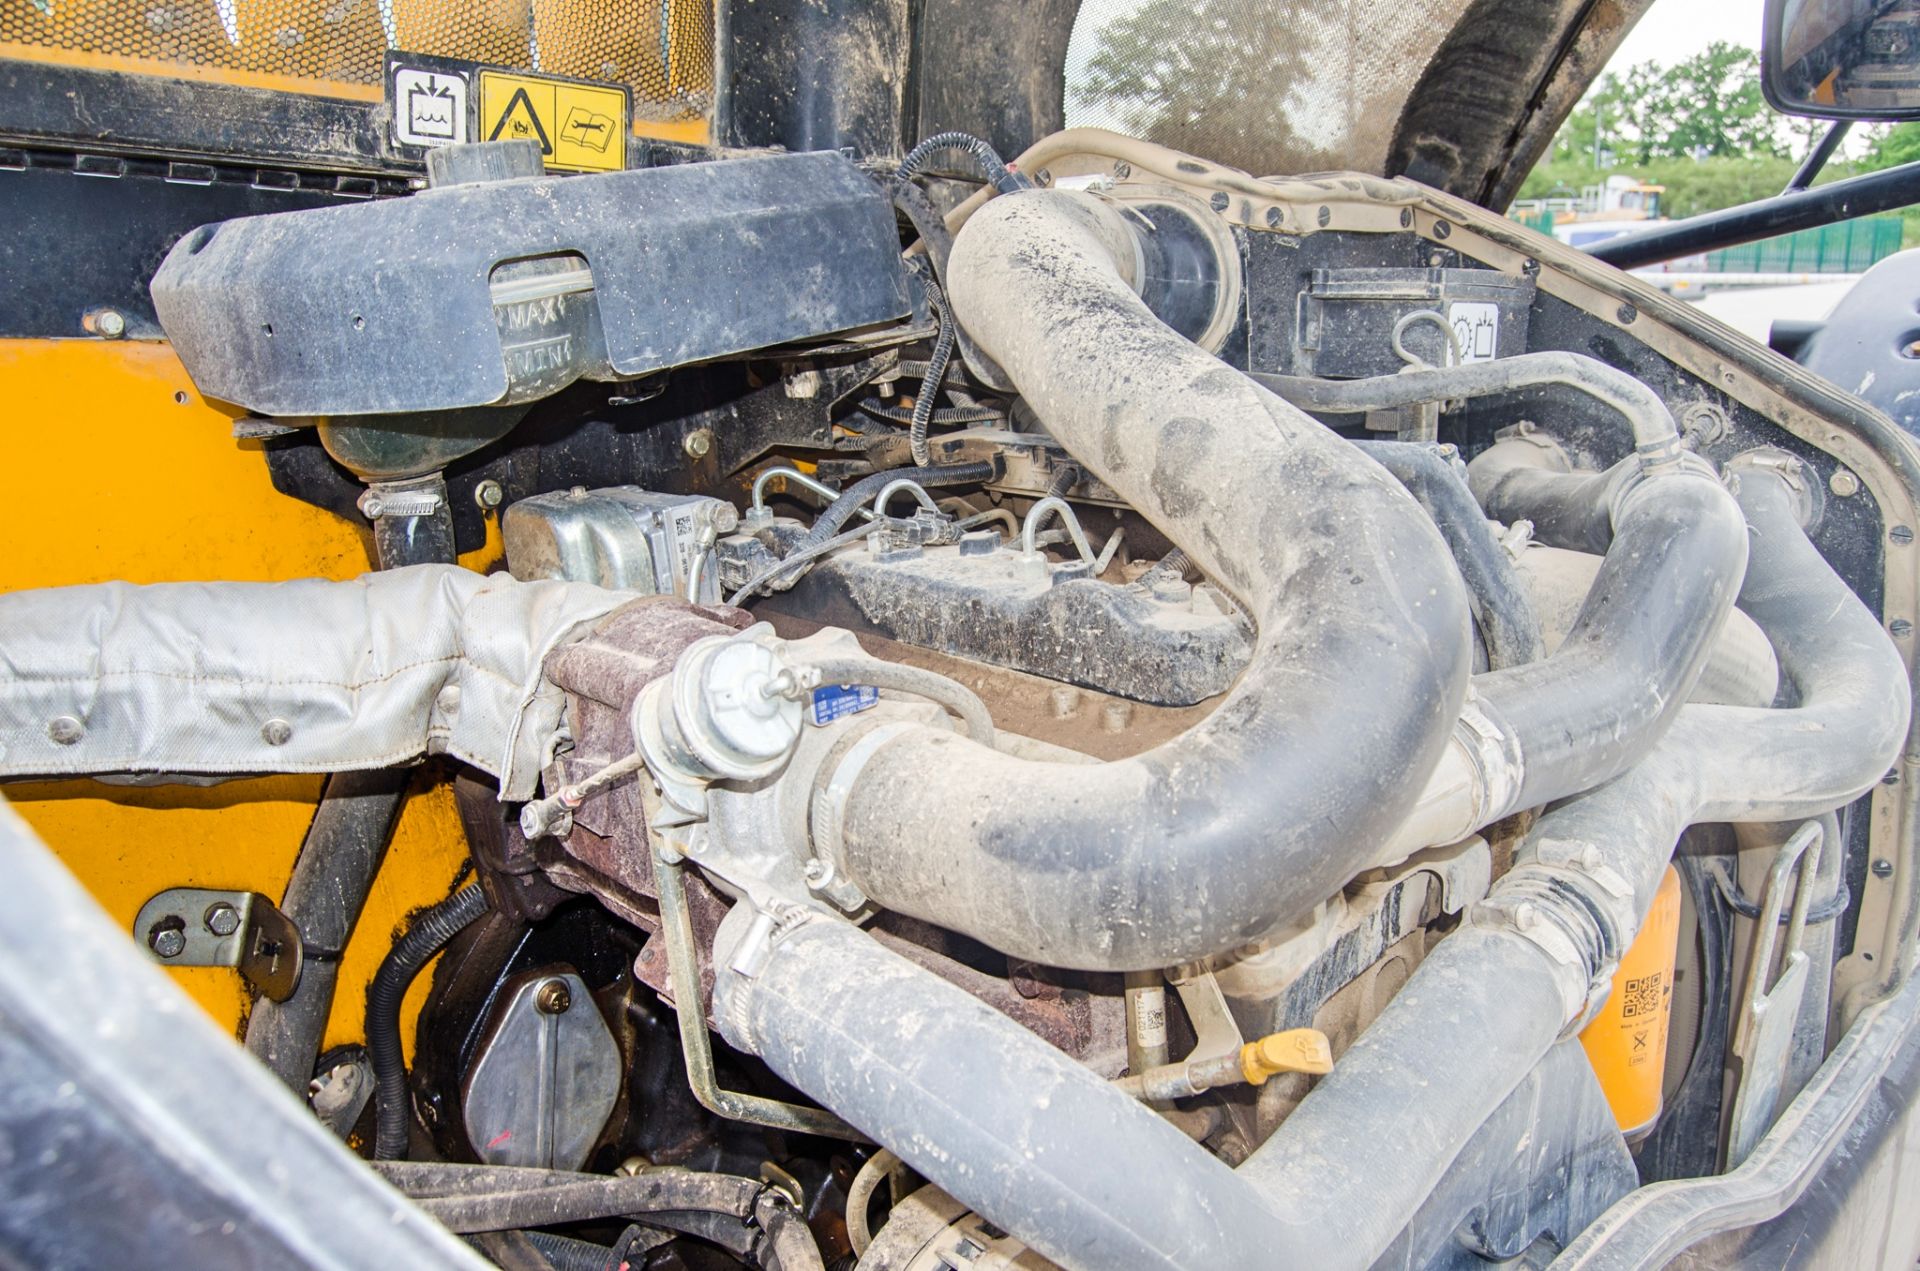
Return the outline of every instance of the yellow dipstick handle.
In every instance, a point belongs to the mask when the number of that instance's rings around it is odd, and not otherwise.
[[[1255,1086],[1263,1085],[1268,1078],[1284,1073],[1295,1072],[1319,1075],[1331,1072],[1332,1058],[1329,1039],[1317,1029],[1303,1028],[1272,1034],[1243,1045],[1240,1051],[1240,1067],[1246,1081]]]

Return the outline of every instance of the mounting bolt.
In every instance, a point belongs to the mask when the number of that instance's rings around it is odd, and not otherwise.
[[[1871,871],[1875,877],[1883,879],[1891,877],[1894,871],[1893,863],[1885,858],[1876,858],[1871,865]]]
[[[571,1008],[571,991],[567,981],[555,977],[541,984],[536,994],[535,1003],[537,1008],[541,1013],[549,1015],[565,1014]]]
[[[713,449],[714,435],[711,429],[701,428],[687,434],[683,441],[683,449],[690,458],[697,460],[706,457]]]
[[[1904,525],[1895,525],[1889,532],[1889,538],[1894,544],[1903,546],[1913,543],[1915,535],[1912,528]]]
[[[209,907],[204,916],[203,921],[208,931],[217,936],[224,938],[232,935],[240,926],[240,917],[238,911],[231,904],[220,902]]]
[[[1844,468],[1836,468],[1830,477],[1828,483],[1830,491],[1836,496],[1844,498],[1856,495],[1862,487],[1856,475]]]
[[[832,871],[826,862],[816,858],[808,860],[803,869],[803,876],[807,884],[811,888],[817,889],[823,886],[829,881]]]
[[[476,485],[473,496],[476,504],[483,512],[500,507],[504,500],[504,491],[498,480],[486,479]]]
[[[118,338],[125,334],[126,322],[124,315],[112,308],[106,308],[97,312],[94,318],[94,328],[98,334],[107,338]]]
[[[168,925],[165,920],[149,930],[149,946],[158,957],[165,959],[176,958],[184,952],[186,944],[184,933],[180,926]]]

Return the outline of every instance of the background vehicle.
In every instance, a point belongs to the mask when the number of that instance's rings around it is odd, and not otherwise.
[[[1910,679],[1920,610],[1920,455],[1904,408],[1920,336],[1903,256],[1877,268],[1821,330],[1778,333],[1796,364],[1618,269],[1903,202],[1916,175],[1900,170],[1573,250],[1500,214],[1637,6],[1439,5],[1101,5],[1000,0],[716,5],[21,7],[0,18],[0,340],[15,470],[1,606],[0,1245],[9,1264],[814,1267],[1909,1264],[1920,1244],[1906,1182],[1920,908]],[[1809,41],[1777,6],[1770,91],[1831,114],[1902,109],[1890,36],[1861,75],[1842,24]]]

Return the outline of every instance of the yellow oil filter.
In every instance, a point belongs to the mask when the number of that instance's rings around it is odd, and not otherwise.
[[[1620,1129],[1630,1138],[1649,1130],[1662,1110],[1664,1076],[1681,905],[1680,882],[1676,871],[1669,865],[1639,933],[1615,972],[1609,997],[1601,1012],[1581,1032],[1580,1039]]]

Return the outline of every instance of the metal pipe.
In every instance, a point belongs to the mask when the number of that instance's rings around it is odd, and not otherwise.
[[[334,999],[341,959],[373,885],[402,805],[410,774],[407,770],[388,769],[335,775],[328,779],[280,906],[299,931],[304,951],[300,977],[291,996],[282,1003],[262,995],[248,1016],[245,1047],[285,1084],[303,1097],[310,1082]]]
[[[858,1142],[867,1141],[863,1133],[829,1111],[725,1090],[719,1086],[702,1001],[703,996],[694,934],[686,897],[681,863],[655,856],[654,868],[663,937],[689,1085],[697,1101],[707,1110],[730,1120]]]
[[[1594,258],[1620,269],[1632,269],[1699,252],[1714,250],[1908,206],[1920,200],[1920,161],[1693,217],[1663,226],[1617,236],[1589,250]]]
[[[1022,552],[1030,557],[1038,552],[1036,537],[1039,527],[1050,515],[1055,516],[1062,522],[1082,561],[1090,565],[1095,561],[1095,555],[1070,505],[1058,496],[1047,496],[1036,502],[1028,512],[1022,527]]]
[[[1411,807],[1409,774],[1431,769],[1464,694],[1471,644],[1465,594],[1434,524],[1386,473],[1332,433],[1165,327],[1137,297],[1116,262],[1133,260],[1135,228],[1122,214],[1085,195],[1035,190],[990,202],[962,230],[949,265],[955,311],[1073,457],[1156,525],[1259,619],[1257,653],[1223,706],[1186,734],[1138,757],[1099,765],[1049,763],[999,754],[942,730],[912,726],[852,752],[820,780],[814,796],[839,805],[813,823],[838,832],[813,846],[879,906],[935,922],[1045,965],[1122,971],[1161,967],[1233,948],[1318,903],[1354,873],[1356,845],[1379,841]],[[1362,667],[1374,690],[1356,699],[1349,684]]]
[[[1396,408],[1430,402],[1502,395],[1528,388],[1555,386],[1573,389],[1619,413],[1630,426],[1642,468],[1650,473],[1678,464],[1681,453],[1679,432],[1670,411],[1657,393],[1634,377],[1585,355],[1554,350],[1439,368],[1406,369],[1394,374],[1354,380],[1335,380],[1256,373],[1251,378],[1297,406],[1322,413],[1349,413]]]
[[[1808,189],[1838,149],[1850,130],[1852,121],[1842,119],[1832,121],[1793,175],[1783,193],[1790,194]]]
[[[903,492],[911,493],[916,501],[927,510],[939,515],[939,509],[923,487],[911,479],[901,478],[888,483],[874,499],[873,511],[876,516],[886,516],[889,502],[896,494]]]
[[[822,496],[830,503],[840,496],[841,491],[789,466],[775,466],[764,470],[756,476],[752,486],[751,505],[753,513],[766,513],[765,491],[774,479],[784,479]],[[875,519],[875,512],[861,507],[856,513],[869,521]]]

